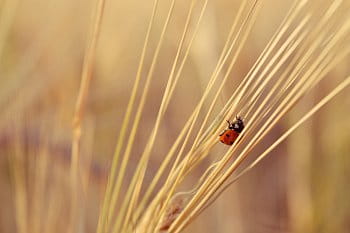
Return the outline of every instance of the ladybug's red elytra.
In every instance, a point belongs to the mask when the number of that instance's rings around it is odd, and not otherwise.
[[[219,135],[220,137],[220,141],[225,144],[228,145],[232,145],[238,137],[241,132],[243,131],[244,127],[244,123],[242,118],[236,116],[236,120],[235,121],[231,123],[231,122],[227,120],[228,124],[228,127],[224,132]]]

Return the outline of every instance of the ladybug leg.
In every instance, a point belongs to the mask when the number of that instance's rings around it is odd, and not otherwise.
[[[228,128],[230,129],[234,129],[233,124],[234,123],[229,122],[231,121],[226,120],[228,124]]]

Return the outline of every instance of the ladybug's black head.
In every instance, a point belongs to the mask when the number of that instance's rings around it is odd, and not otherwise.
[[[244,127],[244,123],[242,118],[241,117],[237,117],[236,115],[236,121],[233,121],[235,122],[229,124],[229,129],[231,129],[237,132],[237,133],[241,133],[243,131]]]

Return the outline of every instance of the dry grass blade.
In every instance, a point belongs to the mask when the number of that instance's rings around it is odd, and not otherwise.
[[[305,65],[300,66],[300,68],[295,74],[297,78],[292,90],[288,90],[287,96],[283,96],[283,99],[273,111],[269,119],[264,122],[264,125],[260,128],[258,132],[254,132],[254,136],[245,147],[229,168],[225,172],[221,174],[229,159],[228,155],[232,154],[235,144],[226,154],[222,162],[212,173],[187,205],[183,212],[180,214],[171,227],[170,231],[178,232],[187,224],[206,202],[216,191],[223,183],[238,167],[248,155],[250,151],[270,130],[278,121],[296,102],[302,95],[316,83],[321,79],[313,74],[318,74],[319,70],[324,69],[324,65],[320,67],[320,63],[329,52],[330,51],[334,52],[334,48],[335,43],[339,42],[344,35],[349,32],[346,24],[337,33],[330,37],[331,39],[321,36],[320,39],[315,41],[314,44],[317,48],[326,41],[329,43],[316,59],[313,60],[308,69],[304,69]],[[267,97],[254,112],[254,113],[250,120],[257,123],[256,118],[261,111],[263,106],[265,106],[267,102]],[[269,79],[265,79],[256,92],[253,99],[259,96]],[[249,124],[247,124],[248,131],[245,133],[249,135],[251,129]],[[271,60],[271,64],[267,66],[267,70],[273,64],[273,60]],[[326,14],[325,18],[331,16],[331,14]],[[310,61],[308,58],[302,64]],[[309,53],[315,56],[313,52]],[[177,223],[180,225],[176,227]]]
[[[106,192],[103,203],[103,206],[98,223],[98,232],[100,233],[105,231],[105,228],[108,221],[109,215],[112,211],[109,210],[111,199],[114,192],[114,187],[113,183],[116,178],[118,163],[121,151],[126,135],[127,130],[129,123],[135,100],[141,77],[141,74],[143,66],[147,48],[149,42],[150,32],[151,32],[158,4],[158,0],[154,0],[153,8],[144,43],[142,50],[141,56],[136,75],[136,77],[127,108],[125,114],[117,144],[115,150],[112,162],[111,171],[108,180]],[[118,181],[115,187],[118,191]],[[115,201],[117,198],[115,196]]]
[[[256,9],[258,1],[255,1],[250,9],[247,16],[242,25],[239,29],[237,36],[233,40],[231,45],[227,52],[227,53],[222,62],[219,61],[218,69],[215,69],[212,78],[214,83],[218,75],[218,71],[220,71],[228,56],[231,52],[239,37],[243,34],[237,49],[231,61],[228,69],[222,83],[219,88],[218,92],[213,100],[214,104],[218,97],[218,93],[220,93],[223,87],[234,64],[250,30],[254,22],[254,19],[258,10]],[[167,206],[177,187],[183,178],[184,174],[189,172],[186,168],[191,160],[191,156],[185,156],[185,158],[181,167],[171,186],[170,191],[167,191],[167,196],[164,202],[159,215],[157,219],[163,219],[162,215],[166,209]],[[188,137],[192,131],[195,122],[199,114],[200,107],[205,99],[206,95],[204,93],[202,100],[198,106],[198,110],[190,128],[187,137],[184,142],[177,157],[181,155],[184,149],[187,142]],[[202,134],[206,120],[206,118],[198,132],[196,137],[188,153],[190,155],[194,152],[197,143],[199,139]],[[175,162],[170,174],[176,169],[174,169],[177,165]],[[247,30],[243,33],[240,33],[244,27]],[[212,109],[213,105],[209,109],[209,113]],[[211,89],[210,84],[207,90]],[[166,183],[170,180],[168,179]],[[160,220],[157,221],[160,222]]]
[[[234,178],[229,181],[221,188],[217,192],[213,198],[197,213],[197,215],[204,211],[208,207],[228,188],[241,177],[248,172],[253,168],[273,150],[305,122],[313,116],[318,111],[325,105],[346,88],[350,85],[350,77],[348,77],[343,81],[327,95],[321,100],[310,110],[297,122],[292,126],[280,137],[261,154],[247,167],[236,175]]]
[[[158,193],[158,197],[162,195],[162,193],[166,193],[167,197],[162,203],[161,212],[158,211],[157,217],[147,217],[147,219],[153,219],[151,221],[160,223],[161,216],[164,212],[167,205],[178,182],[178,178],[183,176],[178,174],[179,171],[176,172],[177,176],[174,176],[173,171],[176,166],[182,152],[192,130],[194,125],[195,121],[194,119],[198,117],[199,111],[204,102],[203,102],[208,94],[210,89],[211,89],[213,84],[218,76],[218,72],[222,67],[225,61],[226,61],[236,42],[237,38],[242,33],[239,33],[235,39],[231,43],[230,48],[226,52],[226,44],[222,54],[222,55],[226,53],[225,57],[221,56],[224,60],[219,59],[219,62],[208,84],[208,86],[200,102],[196,108],[196,110],[191,117],[189,121],[190,122],[190,127],[185,138],[182,146],[179,151],[175,162],[172,167],[173,167],[169,174],[174,177],[169,176],[167,181],[164,183],[166,184],[172,179],[171,183],[172,185],[167,187],[167,185],[164,188],[161,192]],[[246,20],[250,18],[251,13],[254,8],[255,10],[256,1],[251,8],[250,12],[247,17]],[[148,214],[155,211],[157,207],[153,206],[148,210]],[[249,33],[249,26],[244,35],[247,35],[247,30]],[[237,49],[236,57],[240,50],[241,49]],[[249,21],[250,28],[253,21]],[[241,27],[239,31],[241,31],[245,24],[245,23]],[[233,59],[231,63],[232,64],[234,63],[235,59]],[[232,26],[236,26],[235,22]],[[184,164],[187,161],[182,161]],[[149,227],[151,225],[145,224]],[[227,41],[231,38],[229,37]],[[154,201],[158,200],[156,198]],[[231,28],[231,32],[233,31]],[[232,33],[229,34],[232,35]],[[244,41],[244,39],[241,40]]]
[[[75,232],[75,226],[74,226],[77,221],[78,209],[78,201],[79,167],[79,160],[80,146],[82,126],[82,121],[85,105],[86,100],[89,92],[89,88],[92,77],[92,73],[94,62],[96,50],[97,42],[99,37],[104,9],[105,4],[105,0],[98,0],[97,2],[93,27],[91,32],[91,36],[88,42],[85,53],[79,92],[78,94],[73,121],[72,151],[71,154],[71,188],[72,192],[71,217],[71,223],[70,231]]]
[[[132,128],[130,131],[129,138],[123,157],[123,162],[122,160],[120,171],[118,175],[116,187],[114,189],[112,196],[111,203],[111,207],[108,215],[112,216],[118,199],[126,168],[135,138],[138,127],[148,93],[151,82],[153,75],[154,69],[157,62],[160,49],[164,40],[164,36],[171,18],[175,4],[176,0],[173,0],[170,7],[161,33],[160,38],[155,51],[149,71],[146,78],[144,89],[142,93],[141,98],[135,117]],[[123,214],[126,208],[126,203],[129,203],[129,199],[138,175],[144,164],[140,163],[139,164],[132,181],[129,186],[128,191],[124,199],[124,205],[121,210],[121,216],[125,216]],[[120,216],[112,227],[113,231],[117,231],[121,227],[120,225],[123,219]]]
[[[138,208],[135,214],[135,218],[138,219],[141,211],[143,211],[145,204],[154,190],[155,186],[159,180],[165,169],[169,163],[172,156],[175,150],[178,146],[184,134],[188,128],[189,122],[187,124],[183,129],[173,146],[167,155],[159,168],[157,173],[148,188],[141,202],[139,203]],[[190,41],[188,45],[183,59],[177,72],[174,83],[171,87],[171,89],[168,95],[164,95],[165,99],[164,108],[166,109],[169,103],[171,97],[175,89],[176,83],[177,83],[186,60],[187,60],[190,49],[196,35],[208,1],[205,1],[201,10],[201,12]],[[176,63],[176,59],[173,64],[172,70],[170,76],[172,76],[175,69]],[[186,25],[181,42],[187,32],[187,21]],[[188,21],[190,18],[188,16]],[[163,103],[164,97],[162,101]],[[176,160],[174,163],[176,164]],[[177,51],[180,52],[180,50]],[[160,105],[163,106],[163,104]]]
[[[147,143],[144,151],[143,152],[139,163],[144,165],[143,166],[140,177],[134,176],[137,181],[135,190],[133,190],[133,197],[131,203],[128,208],[128,211],[126,217],[126,221],[124,221],[124,228],[126,223],[130,217],[131,213],[133,213],[135,208],[135,203],[137,203],[138,197],[143,181],[151,151],[153,147],[160,124],[160,122],[164,114],[167,107],[172,94],[171,90],[175,88],[177,83],[180,76],[177,74],[174,80],[175,69],[177,65],[180,54],[183,47],[184,41],[188,32],[188,30],[193,11],[196,1],[191,1],[191,3],[182,35],[180,41],[174,61],[170,72],[167,84],[162,100],[156,120],[155,125],[152,131],[150,138]],[[191,42],[186,51],[186,55],[188,54],[190,48]],[[201,11],[201,15],[203,14],[206,4],[205,4]],[[183,59],[182,65],[186,61],[187,55]],[[195,34],[194,32],[192,39],[194,38]],[[132,222],[136,222],[133,219]],[[198,23],[201,21],[199,19]],[[197,24],[197,29],[199,24]]]

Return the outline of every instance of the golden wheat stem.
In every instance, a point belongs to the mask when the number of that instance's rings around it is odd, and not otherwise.
[[[169,186],[170,190],[166,190],[169,188],[163,189],[168,191],[166,193],[166,197],[165,201],[163,201],[161,209],[158,212],[156,219],[162,220],[160,219],[163,217],[161,217],[165,210],[167,206],[167,205],[171,198],[178,184],[181,180],[182,176],[185,171],[186,165],[189,161],[190,157],[186,156],[184,161],[183,162],[184,165],[182,167],[177,174],[177,177],[174,178],[174,181],[170,187]],[[169,174],[173,174],[173,172],[179,160],[180,156],[183,152],[185,148],[186,143],[188,140],[194,126],[195,120],[198,116],[200,108],[202,105],[205,98],[202,98],[200,103],[199,104],[194,118],[181,148]],[[232,42],[230,47],[226,53],[226,56],[219,60],[223,62],[218,62],[218,65],[215,70],[209,82],[207,90],[209,91],[217,77],[219,71],[222,67],[230,52],[233,48],[233,46],[236,42],[238,36]],[[239,36],[241,33],[241,29],[244,27],[247,20],[245,20],[238,34]],[[191,154],[194,149],[194,145],[192,147],[188,153],[189,154]],[[166,185],[172,177],[170,175],[165,183]],[[246,19],[247,19],[249,19],[252,11],[251,10]],[[255,9],[255,5],[253,5],[251,9]],[[237,21],[235,20],[233,26],[235,26]],[[224,54],[225,50],[225,47],[222,54]],[[204,94],[203,97],[206,97],[206,94]],[[158,224],[160,224],[160,221],[158,221]],[[208,93],[208,91],[205,92]],[[198,136],[197,139],[198,141]]]
[[[233,57],[221,83],[215,95],[204,119],[199,130],[192,147],[197,147],[203,134],[202,132],[215,106],[219,96],[222,92],[231,71],[240,53],[252,27],[255,21],[255,17],[257,14],[258,10],[256,10],[257,5],[258,1],[254,1],[254,2],[250,9],[247,16],[244,20],[241,26],[238,31],[236,36],[233,40],[229,49],[228,50],[227,55],[229,55],[233,49],[233,45],[237,45],[236,44],[240,36],[243,38],[239,42],[238,47],[233,55]],[[219,71],[223,66],[220,66],[214,75],[218,75]],[[226,60],[225,58],[221,63],[219,63],[223,65]],[[245,27],[247,28],[242,34],[242,32]],[[238,18],[237,16],[237,20],[234,25],[238,22]],[[240,14],[236,15],[240,16]]]
[[[168,14],[161,33],[159,41],[156,48],[148,74],[146,78],[146,81],[139,105],[137,109],[133,126],[130,131],[129,138],[124,154],[122,164],[121,162],[120,170],[118,174],[116,186],[112,195],[111,203],[111,207],[108,215],[111,216],[114,211],[118,197],[120,192],[120,188],[123,182],[123,176],[124,178],[126,168],[135,138],[138,127],[148,93],[150,85],[152,79],[155,66],[157,62],[161,46],[164,40],[165,33],[172,15],[176,0],[172,0],[171,5],[169,9]],[[120,216],[124,216],[123,212],[124,213],[127,207],[127,203],[129,199],[135,184],[137,178],[144,164],[139,163],[132,180],[130,184],[121,209]],[[119,217],[115,223],[112,228],[114,232],[118,230],[121,226],[122,217]]]
[[[216,183],[215,188],[211,189],[200,202],[200,204],[195,207],[195,211],[194,209],[189,216],[180,226],[175,232],[178,232],[178,230],[183,228],[186,224],[185,222],[187,222],[191,220],[196,213],[201,205],[201,203],[203,203],[208,200],[208,197],[210,197],[224,181],[228,178],[241,162],[243,160],[241,159],[245,157],[244,154],[248,153],[247,152],[251,146],[248,145],[238,157],[237,159],[230,167],[221,178],[218,179]],[[286,108],[281,112],[279,114],[275,119],[274,122],[270,122],[270,119],[273,119],[273,115],[278,113],[280,111],[276,110],[274,114],[270,117],[265,126],[263,126],[261,131],[256,134],[260,136],[254,137],[258,140],[260,140],[285,113],[289,109],[295,104],[295,103],[310,86],[310,85],[315,79],[315,77],[306,76],[303,77],[309,77],[309,80],[307,80],[307,84],[304,85],[304,87],[300,89],[300,86],[295,88],[294,90],[300,90],[297,95],[294,96]],[[341,87],[345,89],[345,85],[348,85],[349,80],[346,80],[346,83]],[[266,129],[266,125],[270,125],[271,126]],[[288,101],[289,98],[286,98],[285,101]],[[265,133],[261,134],[261,132],[262,131]],[[252,141],[255,141],[253,137]],[[290,97],[294,95],[289,95]]]
[[[224,115],[228,115],[227,110],[229,106],[237,106],[238,102],[242,99],[244,93],[246,93],[248,87],[254,85],[253,81],[255,76],[271,53],[276,46],[278,42],[283,35],[291,24],[292,21],[300,11],[305,4],[305,1],[294,1],[294,3],[274,35],[272,37],[253,66],[243,80],[236,89],[232,95],[214,121],[204,134],[200,142],[202,142],[212,129],[213,124],[217,124],[217,122],[223,122]],[[218,127],[216,133],[220,128]]]
[[[239,28],[237,36],[233,40],[229,49],[225,57],[219,67],[217,71],[213,73],[214,80],[217,78],[218,72],[222,67],[227,58],[237,41],[240,35],[242,35],[242,38],[231,61],[228,69],[225,74],[224,79],[219,88],[218,93],[223,89],[225,82],[237,58],[239,53],[241,50],[249,32],[254,22],[255,17],[257,12],[258,12],[257,7],[258,1],[254,1],[241,27]],[[195,157],[185,156],[189,159],[184,161],[180,171],[177,175],[177,177],[174,182],[171,192],[168,192],[166,204],[168,200],[169,201],[175,189],[178,185],[184,174],[190,172],[187,170],[186,172],[187,164],[191,161],[192,164],[191,158]],[[201,131],[197,135],[192,146],[187,154],[191,154],[194,152],[196,144],[200,137]],[[243,34],[242,31],[245,26],[247,28]],[[203,123],[200,130],[204,129],[204,123]],[[216,94],[216,97],[213,102],[215,102],[215,100],[220,95]]]
[[[232,170],[236,169],[234,168],[238,166],[237,165],[241,162],[244,157],[239,157],[234,164],[234,165],[233,169],[230,170]],[[305,75],[305,77],[308,77],[308,75]],[[178,218],[177,221],[180,221],[178,219],[180,218]],[[301,81],[300,83],[302,83]],[[243,152],[242,154],[244,154]],[[181,215],[180,216],[181,218]]]
[[[149,41],[150,34],[152,29],[157,8],[158,4],[158,0],[154,0],[152,12],[149,24],[147,30],[145,39],[144,44],[142,49],[140,61],[138,66],[136,76],[124,118],[115,150],[112,162],[111,171],[109,177],[108,176],[107,188],[105,192],[105,197],[104,197],[102,210],[99,218],[97,232],[101,233],[105,232],[105,226],[107,221],[108,221],[110,202],[112,196],[113,184],[116,178],[118,163],[122,146],[123,146],[130,119],[131,114],[135,101],[141,77],[142,70],[145,58],[147,48]]]
[[[247,167],[238,174],[231,180],[221,189],[217,193],[208,204],[203,207],[196,215],[200,214],[202,212],[214,202],[228,187],[249,171],[259,163],[263,159],[274,149],[281,143],[300,126],[311,117],[326,104],[342,91],[348,86],[350,85],[350,76],[343,81],[327,95],[320,101],[310,110],[297,122],[290,128],[271,145],[261,154]]]
[[[296,123],[290,128],[280,137],[267,149],[256,159],[246,168],[237,175],[230,183],[234,182],[254,167],[274,149],[282,142],[292,133],[302,124],[312,116],[321,108],[347,87],[350,85],[350,76],[343,81],[326,96],[321,100],[310,110]]]
[[[201,101],[198,105],[198,111],[197,116],[199,113],[199,111],[204,101],[207,94],[216,80],[218,76],[217,75],[219,70],[221,70],[224,64],[227,59],[229,54],[233,48],[234,43],[235,45],[235,40],[234,40],[231,45],[226,54],[224,58],[220,64],[218,69],[217,71],[216,69],[211,78],[212,81],[209,81],[207,92],[203,94]],[[247,26],[248,30],[246,31],[249,32],[249,29],[252,25],[254,21],[254,17],[253,10],[256,9],[257,4],[256,0],[250,9],[250,10],[245,20],[246,22],[248,19],[252,19],[251,20]],[[179,170],[186,167],[187,162],[183,160],[181,165],[177,167],[178,170],[173,172],[173,177],[179,177]],[[231,69],[235,61],[234,57],[231,62],[227,72],[226,71],[226,76],[227,76]],[[195,147],[193,146],[188,153],[189,154],[190,154],[194,151]],[[245,41],[247,34],[243,34],[242,41]],[[241,43],[236,51],[240,51],[241,47],[243,43]],[[192,159],[196,159],[198,157],[193,156],[189,161],[193,162]],[[235,57],[237,54],[236,52]],[[237,36],[236,39],[238,38]]]
[[[142,186],[143,181],[143,177],[145,173],[150,154],[153,147],[156,136],[163,116],[167,108],[169,101],[167,101],[171,98],[170,91],[171,87],[175,87],[178,80],[178,78],[174,80],[174,75],[175,71],[182,48],[187,34],[188,34],[188,30],[194,6],[195,6],[196,0],[192,0],[188,14],[186,20],[184,28],[179,44],[175,58],[171,69],[166,87],[158,113],[156,118],[156,122],[151,134],[150,138],[147,143],[144,151],[143,152],[139,163],[143,165],[143,169],[140,176],[136,179],[137,181],[136,187],[133,192],[134,194],[131,199],[122,230],[125,231],[126,224],[130,217],[131,213],[134,213],[134,206],[137,202],[139,193]],[[189,45],[186,51],[189,51],[190,47]],[[196,27],[198,28],[199,23]],[[206,8],[203,8],[202,10],[202,11]],[[192,38],[196,35],[194,34]],[[186,58],[185,56],[184,62]]]
[[[218,76],[219,71],[222,69],[223,65],[228,58],[229,55],[233,48],[234,42],[231,42],[231,44],[229,48],[227,48],[228,46],[235,28],[238,23],[238,20],[245,5],[246,0],[242,5],[241,9],[240,9],[238,14],[233,23],[228,37],[226,41],[225,45],[221,53],[220,57],[208,84],[204,94],[203,95],[199,103],[196,107],[195,110],[189,119],[190,122],[193,122],[193,118],[196,118],[204,102],[204,101],[212,87],[215,81]],[[174,170],[176,167],[182,153],[178,153],[177,157],[169,173],[169,174],[173,175],[178,173],[178,171],[174,172]],[[170,179],[174,177],[169,176],[166,182],[164,183],[168,183]],[[187,141],[188,140],[185,140],[182,147],[184,147]],[[189,135],[191,133],[190,129],[187,134]],[[182,151],[184,150],[179,150]]]
[[[276,73],[283,65],[286,61],[293,53],[297,48],[304,38],[306,37],[307,33],[305,32],[300,32],[301,30],[309,19],[309,17],[307,17],[301,21],[300,25],[292,32],[290,36],[281,46],[275,54],[268,66],[265,67],[265,68],[259,76],[260,78],[265,77],[262,82],[260,86],[259,85],[254,94],[251,98],[251,101],[247,105],[252,107],[248,111],[246,115],[247,117],[257,102],[258,98],[262,92],[263,88],[267,85],[269,81],[271,81]],[[280,82],[277,81],[264,99],[263,103],[259,103],[260,106],[258,110],[255,111],[255,115],[257,115],[269,99],[273,94],[274,90],[278,89]],[[279,89],[280,93],[284,89]],[[285,52],[281,57],[278,56]],[[277,64],[273,63],[277,60]],[[283,80],[282,76],[279,80]],[[285,49],[289,49],[286,52]],[[290,77],[293,78],[292,74]],[[299,37],[296,39],[297,35]],[[300,35],[297,34],[300,33]]]
[[[188,121],[179,135],[169,152],[164,159],[160,167],[152,180],[151,184],[149,185],[143,198],[139,204],[138,205],[138,209],[136,210],[135,217],[137,219],[139,218],[140,212],[144,207],[146,203],[149,199],[154,189],[165,169],[169,163],[172,156],[182,139],[190,124],[190,122]],[[182,70],[186,61],[191,47],[195,37],[197,34],[197,32],[208,2],[208,0],[206,0],[202,7],[201,11],[192,36],[188,45],[183,59],[181,63],[175,78],[174,84],[176,84],[180,76]],[[172,85],[168,96],[172,96],[173,92],[175,88],[175,85]],[[170,99],[171,98],[166,98],[165,107],[166,108],[169,103]]]
[[[318,76],[322,77],[326,75],[325,74],[329,72],[329,70],[342,60],[344,59],[344,57],[350,52],[347,48],[347,50],[343,50],[338,53],[336,51],[335,53],[340,56],[337,56],[336,59],[332,59],[332,57],[330,57],[324,62],[324,66],[325,66],[328,68],[321,70],[321,68],[319,73],[315,73],[314,76]],[[225,189],[232,183],[238,179],[241,175],[240,173],[236,178],[235,178],[226,185],[225,186],[213,199],[215,199],[218,197],[221,192]],[[326,65],[330,60],[332,61],[331,64],[330,64],[326,66]],[[315,84],[314,82],[311,86],[311,89]],[[212,200],[208,205],[213,202],[215,200]],[[207,206],[207,205],[206,205],[203,210],[200,211],[200,212],[204,210]]]
[[[301,61],[297,66],[301,67],[299,69],[295,69],[296,72],[290,76],[294,77],[292,76],[297,75],[300,73],[301,69],[304,65],[305,63],[303,62],[307,62],[308,59],[305,59],[305,61]],[[321,56],[315,61],[313,66],[310,66],[315,68],[315,63],[317,67],[317,65],[320,57],[324,57],[322,56]],[[255,113],[255,116],[259,114],[259,110],[258,109]],[[319,39],[316,44],[320,44],[321,42]],[[330,50],[327,49],[322,52],[328,51]],[[318,46],[313,46],[311,47],[315,48]],[[308,54],[312,54],[312,52],[308,52]],[[301,86],[302,81],[301,83],[300,81],[299,86]],[[308,75],[304,76],[307,77],[308,77]],[[311,71],[314,69],[310,69]],[[252,119],[254,118],[256,117],[252,117]],[[313,51],[313,49],[310,50]],[[258,108],[261,109],[261,108],[262,107]],[[306,57],[308,56],[303,56]],[[263,106],[262,104],[261,106]],[[310,74],[310,71],[309,72]]]
[[[181,142],[187,131],[190,126],[191,121],[188,121],[183,128],[180,133],[175,142],[166,156],[159,170],[161,170],[161,172],[164,172],[165,169],[167,164],[171,161],[170,160]],[[136,211],[136,220],[141,215],[141,211],[144,211],[144,208],[143,208],[150,197],[151,193],[152,192],[150,192],[146,193],[147,197],[142,200],[141,203]],[[154,199],[153,199],[152,203],[158,203],[160,196],[160,191]],[[159,179],[162,174],[163,173],[158,172],[156,177],[159,181]],[[153,205],[152,204],[148,206],[148,212],[150,212],[149,209],[153,209],[152,207]],[[193,115],[190,119],[191,119],[195,116]],[[152,185],[155,186],[156,184]]]
[[[92,77],[92,72],[93,66],[96,50],[97,41],[100,33],[103,13],[104,10],[105,0],[98,0],[97,5],[95,11],[95,16],[94,23],[90,40],[87,45],[85,52],[84,60],[80,85],[78,96],[76,103],[75,110],[73,118],[72,139],[71,164],[71,175],[72,195],[71,214],[70,231],[75,233],[74,226],[76,222],[78,208],[77,204],[78,198],[78,180],[79,172],[78,165],[80,149],[81,133],[82,129],[81,124],[83,116],[85,105],[86,99],[88,95],[90,82]]]
[[[185,169],[187,168],[187,165],[190,161],[191,157],[187,156],[186,156],[182,166],[170,189],[171,190],[167,192],[167,196],[160,211],[158,211],[158,217],[155,219],[160,219],[161,221],[161,217],[165,210],[176,188],[180,182],[183,178],[184,173],[186,173]],[[214,72],[213,76],[213,81],[215,81],[217,77],[218,73],[218,72],[222,67],[230,52],[233,48],[233,45],[235,45],[238,38],[241,33],[242,29],[247,25],[245,25],[251,17],[254,9],[256,9],[256,7],[257,1],[255,1],[249,13],[244,22],[239,30],[237,37],[232,42],[230,47],[227,52],[225,57],[222,62],[217,64],[220,64]],[[231,64],[227,73],[229,73],[241,48],[252,25],[254,21],[255,20],[251,20],[249,23],[245,34],[243,34],[243,38],[239,47],[236,51],[235,55],[231,62]],[[192,154],[195,148],[196,143],[198,140],[201,133],[199,133],[196,137],[195,141],[188,154]],[[180,155],[184,149],[186,144],[186,139],[179,153]],[[191,130],[190,128],[188,135],[186,136],[189,137]],[[158,226],[162,222],[158,221]],[[203,130],[203,126],[202,124],[201,130]],[[198,116],[199,112],[199,110],[196,115]],[[223,85],[221,85],[221,88],[223,88]],[[227,78],[227,74],[225,78]],[[172,173],[171,171],[170,174]]]

